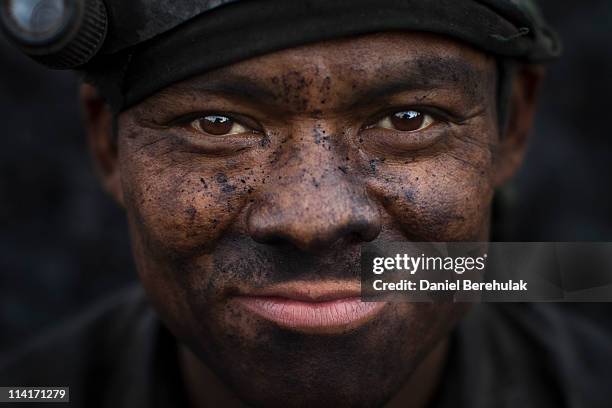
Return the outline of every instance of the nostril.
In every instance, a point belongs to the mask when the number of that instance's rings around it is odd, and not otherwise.
[[[292,211],[281,211],[271,214],[269,209],[260,207],[249,213],[248,226],[248,231],[253,240],[259,243],[278,247],[289,246],[297,248],[303,251],[319,251],[329,247],[341,240],[346,240],[352,243],[368,242],[373,240],[380,234],[381,228],[380,218],[378,212],[374,210],[358,213],[350,211],[326,219],[319,217],[304,217],[304,213],[298,214]]]
[[[357,239],[361,242],[368,242],[372,241],[377,238],[381,231],[382,227],[379,216],[377,213],[366,219],[361,220],[355,223],[350,234],[358,238]]]
[[[278,246],[278,247],[290,244],[290,240],[285,236],[281,234],[272,232],[268,230],[261,230],[250,234],[253,240],[259,243],[274,246]]]

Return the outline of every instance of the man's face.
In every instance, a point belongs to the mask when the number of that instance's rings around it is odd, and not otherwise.
[[[369,405],[381,403],[397,391],[428,353],[445,337],[465,309],[453,303],[360,304],[354,297],[359,295],[360,245],[367,241],[474,241],[487,240],[498,142],[495,60],[462,44],[431,35],[399,33],[371,35],[295,48],[244,61],[171,86],[121,115],[119,119],[119,170],[140,278],[163,320],[178,337],[245,400],[259,405],[295,401],[296,394],[304,405],[320,402]]]

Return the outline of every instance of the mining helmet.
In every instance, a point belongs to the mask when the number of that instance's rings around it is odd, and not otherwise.
[[[420,31],[449,36],[495,56],[534,62],[546,61],[559,56],[561,49],[558,38],[541,17],[533,0],[283,0],[1,0],[0,22],[9,39],[26,54],[48,67],[60,69],[76,69],[84,73],[87,80],[97,86],[115,111],[126,109],[166,86],[194,75],[263,54],[297,46],[347,36],[385,31]]]
[[[105,3],[101,0],[3,0],[0,12],[0,16],[3,28],[8,37],[26,54],[41,63],[49,67],[59,69],[68,69],[83,65],[90,61],[100,49],[106,37],[108,18]]]

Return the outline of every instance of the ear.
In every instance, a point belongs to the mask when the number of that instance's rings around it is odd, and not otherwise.
[[[122,206],[124,202],[118,163],[118,153],[117,142],[113,127],[113,115],[108,106],[94,87],[88,84],[82,84],[80,92],[80,97],[83,110],[86,130],[91,154],[94,160],[95,168],[105,190]]]
[[[506,128],[501,137],[496,159],[494,184],[496,188],[504,184],[516,173],[523,161],[535,115],[539,89],[544,77],[544,68],[536,65],[521,65],[516,68],[513,79],[508,109],[508,118]]]

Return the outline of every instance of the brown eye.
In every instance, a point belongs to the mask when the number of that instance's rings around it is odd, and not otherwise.
[[[406,132],[414,132],[422,130],[430,126],[435,120],[429,115],[413,110],[407,110],[394,113],[385,117],[376,124],[376,126],[383,128]]]
[[[193,120],[190,124],[192,128],[200,132],[217,136],[238,134],[248,132],[247,128],[227,116],[219,115],[209,115]]]

